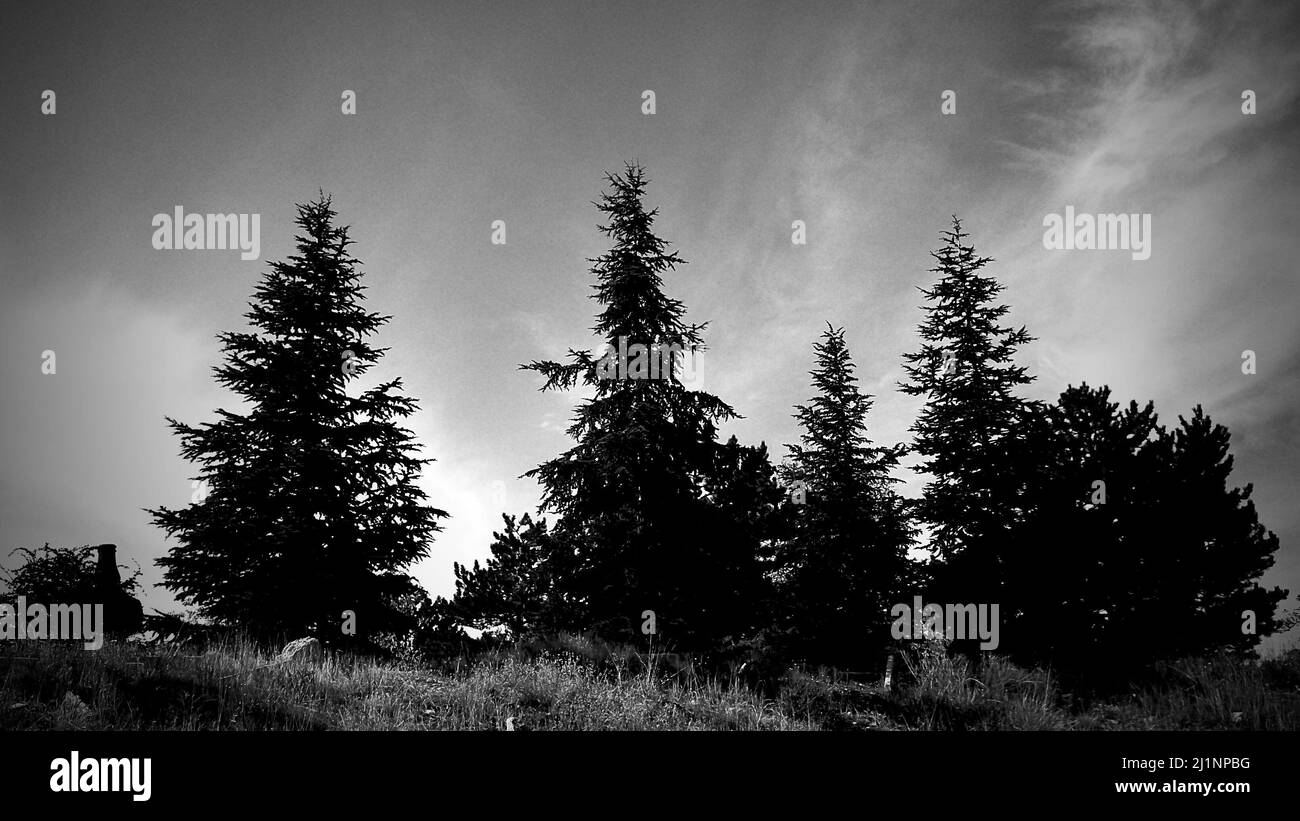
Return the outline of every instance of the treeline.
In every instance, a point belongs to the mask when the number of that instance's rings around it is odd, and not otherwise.
[[[360,268],[328,197],[299,207],[297,253],[270,267],[246,315],[256,332],[222,334],[226,358],[214,375],[250,404],[245,415],[219,409],[217,421],[194,427],[169,419],[187,459],[199,463],[205,497],[184,508],[148,511],[177,544],[161,562],[166,587],[208,619],[270,636],[312,634],[342,644],[392,639],[431,646],[474,628],[516,637],[571,631],[657,646],[707,653],[760,653],[783,662],[871,670],[897,638],[891,608],[914,601],[999,605],[1001,653],[1068,672],[1134,669],[1155,660],[1214,650],[1247,653],[1281,622],[1277,608],[1288,592],[1258,586],[1279,544],[1259,522],[1247,488],[1231,487],[1227,431],[1196,408],[1170,429],[1159,424],[1153,407],[1112,403],[1107,387],[1071,386],[1053,404],[1027,400],[1017,393],[1034,378],[1012,360],[1030,334],[1005,325],[1001,289],[955,217],[936,252],[915,351],[905,355],[903,391],[925,400],[907,443],[880,444],[869,435],[873,396],[860,391],[843,329],[829,325],[812,345],[810,398],[793,409],[802,433],[776,462],[766,446],[719,440],[718,427],[738,414],[725,400],[691,386],[686,359],[704,350],[704,325],[688,323],[684,304],[666,294],[663,278],[684,262],[655,231],[642,168],[629,164],[597,202],[611,247],[593,262],[596,334],[608,344],[604,353],[571,348],[565,358],[520,365],[539,376],[541,390],[585,389],[568,430],[571,448],[527,472],[543,490],[539,512],[505,512],[486,563],[455,567],[456,595],[433,602],[404,570],[427,555],[445,512],[430,505],[414,481],[428,460],[401,421],[416,409],[397,378],[354,396],[345,388],[384,354],[369,341],[389,317],[364,311]],[[912,454],[929,480],[918,500],[897,493],[901,459]],[[637,351],[636,360],[609,367],[619,351]]]

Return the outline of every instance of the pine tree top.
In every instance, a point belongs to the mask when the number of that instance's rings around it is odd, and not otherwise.
[[[982,270],[994,259],[976,255],[974,247],[961,241],[969,235],[963,231],[960,220],[954,214],[952,228],[942,233],[943,245],[931,254],[938,264],[929,271],[940,275],[931,288],[917,286],[928,302],[920,308],[927,314],[917,330],[923,344],[918,352],[903,354],[908,380],[898,385],[907,394],[929,396],[931,401],[914,431],[926,428],[925,413],[945,415],[944,424],[954,421],[966,411],[998,406],[1001,414],[1017,402],[1011,393],[1013,388],[1034,381],[1025,367],[1011,364],[1018,347],[1034,340],[1023,327],[1016,329],[1000,324],[1010,307],[994,302],[1005,286]],[[1007,420],[991,416],[977,421],[995,426]],[[993,437],[1006,431],[988,431]]]
[[[876,492],[882,484],[895,481],[888,473],[901,455],[901,448],[874,447],[866,433],[866,417],[873,404],[873,396],[859,391],[855,371],[842,328],[836,328],[828,322],[819,341],[814,344],[817,366],[809,373],[817,395],[806,404],[796,406],[795,418],[802,426],[801,445],[785,445],[790,453],[790,463],[783,472],[787,482],[801,482],[824,493],[835,487],[837,496]]]
[[[647,179],[641,166],[629,162],[622,174],[605,174],[609,188],[595,205],[607,218],[598,228],[613,241],[611,249],[589,262],[595,281],[591,297],[602,307],[592,330],[606,342],[602,353],[569,349],[568,362],[534,361],[519,367],[541,373],[546,380],[541,390],[567,389],[579,384],[594,388],[595,396],[580,406],[567,433],[579,444],[571,450],[525,475],[539,476],[548,489],[544,499],[561,511],[570,507],[572,487],[589,479],[578,478],[585,471],[612,471],[622,478],[605,477],[602,481],[626,482],[633,462],[643,465],[632,472],[647,470],[650,463],[667,472],[669,465],[702,465],[711,462],[718,421],[738,417],[733,409],[714,395],[688,388],[682,381],[684,356],[698,356],[704,349],[702,333],[705,326],[686,323],[683,303],[664,294],[662,275],[685,262],[652,230],[657,209],[647,209],[644,202]],[[609,378],[611,358],[638,345],[663,362],[654,375]],[[676,481],[688,481],[692,470],[678,467]]]
[[[662,275],[687,262],[675,252],[667,252],[668,243],[652,232],[658,208],[647,210],[644,205],[645,190],[649,181],[640,165],[628,163],[623,174],[606,173],[605,178],[610,188],[595,205],[608,219],[597,228],[614,242],[609,251],[589,261],[596,280],[591,297],[602,307],[592,331],[604,341],[605,353],[634,345],[655,346],[658,351],[673,351],[672,376],[662,382],[680,384],[682,353],[697,355],[705,350],[702,333],[708,324],[687,324],[684,304],[664,293]],[[643,382],[598,378],[599,358],[588,352],[569,350],[570,364],[536,361],[520,367],[538,371],[548,378],[542,390],[570,388],[580,382],[597,388],[599,394],[650,387]]]

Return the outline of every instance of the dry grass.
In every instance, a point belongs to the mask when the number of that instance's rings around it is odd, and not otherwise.
[[[949,656],[940,643],[920,643],[904,656],[899,685],[891,692],[876,683],[850,681],[829,671],[788,671],[769,698],[734,677],[704,677],[692,666],[676,669],[664,659],[566,637],[542,645],[520,646],[445,663],[440,669],[412,662],[383,662],[328,654],[321,664],[281,664],[249,642],[231,641],[200,652],[166,647],[108,643],[99,652],[86,652],[76,643],[28,642],[0,644],[0,729],[445,730],[815,730],[1300,729],[1300,652],[1262,665],[1222,659],[1167,666],[1161,679],[1128,698],[1073,711],[1048,672],[1023,670],[995,656],[974,665],[962,656]]]
[[[780,713],[775,706],[741,685],[698,680],[683,683],[648,666],[645,672],[616,671],[613,677],[569,654],[547,654],[528,660],[512,654],[489,654],[447,676],[409,665],[327,656],[321,664],[281,664],[248,643],[235,642],[199,653],[110,643],[97,653],[45,641],[5,645],[0,653],[0,729],[40,729],[411,730],[422,729],[485,730],[508,728],[557,730],[816,729]]]

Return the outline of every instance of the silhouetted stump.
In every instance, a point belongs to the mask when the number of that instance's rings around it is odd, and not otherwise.
[[[102,544],[97,547],[98,563],[95,578],[95,602],[103,604],[103,623],[101,627],[105,635],[126,636],[139,632],[143,626],[144,613],[141,601],[122,590],[120,573],[116,561],[116,544]]]

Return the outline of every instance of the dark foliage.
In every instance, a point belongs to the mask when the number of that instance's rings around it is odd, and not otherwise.
[[[87,602],[96,590],[100,570],[95,546],[67,547],[51,547],[48,542],[40,549],[19,548],[10,553],[24,556],[22,563],[14,571],[3,571],[7,576],[3,579],[8,591],[0,600],[12,603],[21,595],[34,602]],[[120,579],[119,588],[122,593],[133,595],[139,591],[139,581],[142,571],[137,567],[134,572]],[[131,570],[127,565],[117,565],[118,570]]]
[[[1171,432],[1159,426],[1153,405],[1120,407],[1109,401],[1109,388],[1071,387],[1033,419],[1008,453],[1004,464],[1016,473],[1022,517],[997,552],[1005,571],[1004,650],[1027,662],[1051,665],[1066,675],[1122,685],[1156,661],[1226,652],[1248,655],[1261,637],[1274,631],[1277,606],[1288,593],[1261,588],[1254,580],[1272,565],[1278,542],[1258,521],[1249,486],[1235,489],[1227,482],[1232,468],[1227,429],[1211,422],[1199,406]],[[1255,613],[1253,626],[1243,618],[1245,610]]]

